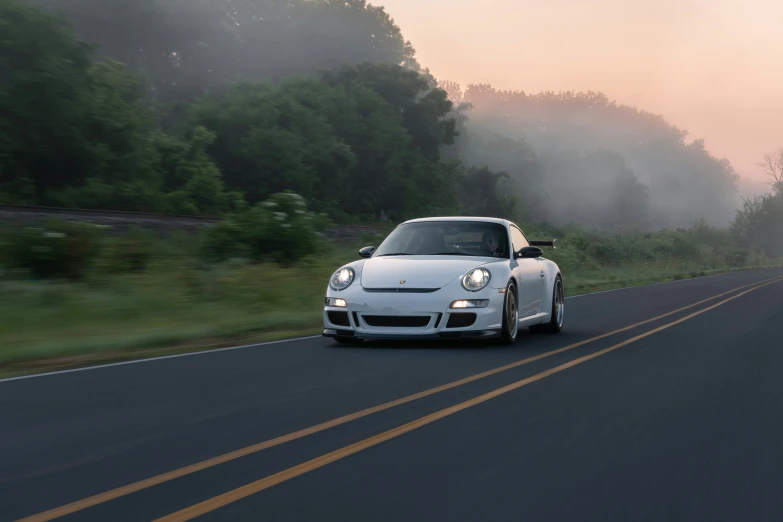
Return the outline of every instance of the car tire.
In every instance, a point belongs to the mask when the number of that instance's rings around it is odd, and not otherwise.
[[[518,335],[519,327],[519,313],[514,283],[511,280],[506,287],[502,317],[502,324],[500,342],[504,345],[511,345],[515,343]]]
[[[531,326],[530,331],[534,332],[557,333],[561,331],[564,323],[564,305],[565,303],[562,277],[558,274],[553,285],[552,306],[550,319],[547,323]]]

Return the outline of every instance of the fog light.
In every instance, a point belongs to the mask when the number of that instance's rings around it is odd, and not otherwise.
[[[487,307],[489,303],[489,299],[480,299],[478,300],[458,300],[453,302],[449,307],[453,309],[476,308],[483,308]]]
[[[340,298],[331,298],[327,297],[326,299],[325,297],[325,302],[326,306],[339,307],[347,307],[347,303],[344,299]]]

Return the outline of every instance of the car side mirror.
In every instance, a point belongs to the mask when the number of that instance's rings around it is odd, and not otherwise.
[[[368,258],[372,256],[376,249],[374,246],[367,246],[359,250],[359,256],[363,258]]]
[[[531,246],[526,246],[521,249],[515,253],[515,258],[537,258],[543,255],[543,250],[537,247]]]

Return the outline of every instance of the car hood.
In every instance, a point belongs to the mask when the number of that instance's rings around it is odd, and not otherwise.
[[[388,289],[392,288],[419,289],[427,288],[432,289],[441,288],[471,269],[498,260],[489,258],[475,257],[425,256],[391,256],[389,257],[376,257],[366,260],[362,268],[361,287],[369,289]]]

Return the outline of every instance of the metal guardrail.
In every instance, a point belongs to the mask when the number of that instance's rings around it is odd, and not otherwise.
[[[0,212],[26,213],[94,217],[119,218],[131,218],[155,221],[182,221],[215,223],[221,221],[222,217],[212,216],[204,216],[169,214],[149,213],[130,211],[125,211],[90,209],[84,209],[8,204],[0,204]],[[378,230],[382,226],[334,224],[330,226],[346,229],[367,230]]]
[[[124,217],[156,220],[163,221],[183,221],[216,222],[221,221],[221,217],[167,214],[148,213],[129,211],[122,211],[91,209],[80,209],[26,205],[4,204],[0,204],[0,212],[30,213],[58,215],[67,215],[105,217],[115,217],[119,218]]]

